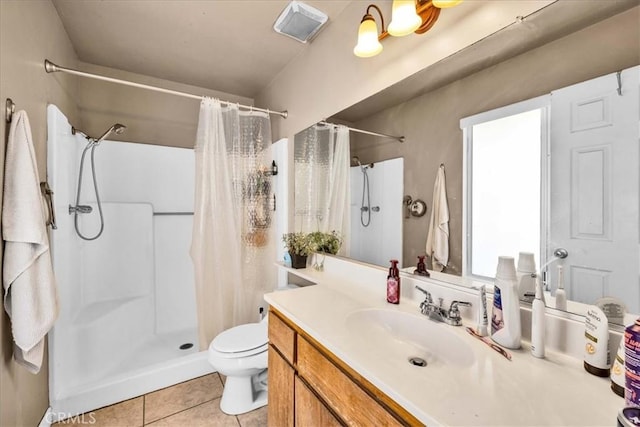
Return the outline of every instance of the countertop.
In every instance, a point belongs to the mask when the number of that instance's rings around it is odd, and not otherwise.
[[[624,406],[624,400],[611,392],[609,379],[592,376],[582,368],[583,360],[548,351],[544,360],[531,356],[529,343],[525,342],[520,350],[508,350],[512,355],[511,362],[467,333],[464,328],[435,323],[437,327],[445,328],[468,344],[474,356],[474,362],[466,367],[454,366],[445,360],[438,360],[423,368],[410,365],[403,354],[394,352],[394,342],[388,342],[380,352],[352,326],[347,327],[347,318],[353,312],[365,309],[380,309],[403,312],[421,316],[416,301],[404,298],[398,306],[386,303],[384,293],[376,292],[361,283],[350,280],[351,276],[304,269],[294,273],[317,285],[267,294],[264,299],[303,330],[416,417],[427,425],[504,426],[614,426],[618,410]]]

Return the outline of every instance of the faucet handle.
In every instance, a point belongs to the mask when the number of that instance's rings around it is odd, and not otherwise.
[[[425,294],[425,300],[429,302],[432,302],[432,298],[430,292],[416,285],[415,288]]]
[[[461,314],[460,316],[459,306],[473,306],[470,302],[459,301],[455,300],[457,301],[452,301],[449,309],[447,323],[454,326],[460,326],[462,323]]]
[[[472,303],[463,301],[459,301],[455,300],[451,302],[450,308],[450,312],[459,312],[459,306],[465,306],[469,307],[472,306]]]

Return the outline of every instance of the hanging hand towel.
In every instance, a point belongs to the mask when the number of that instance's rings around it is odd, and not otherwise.
[[[38,373],[42,364],[44,345],[44,338],[53,325],[58,313],[57,296],[49,248],[44,205],[39,188],[39,179],[28,117],[24,111],[19,111],[14,117],[11,124],[6,153],[2,218],[2,232],[5,243],[3,266],[4,307],[11,320],[14,343],[14,359],[33,373]]]
[[[449,246],[448,242],[449,234],[449,213],[447,201],[444,167],[441,165],[438,170],[434,186],[432,208],[426,246],[426,254],[431,257],[433,270],[438,271],[442,271],[447,265],[449,257]]]

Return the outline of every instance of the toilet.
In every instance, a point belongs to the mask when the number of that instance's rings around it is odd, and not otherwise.
[[[230,415],[239,415],[267,405],[267,355],[268,345],[267,316],[259,322],[240,325],[224,331],[215,337],[208,348],[208,361],[218,372],[226,377],[223,393],[220,403],[220,407],[223,412]],[[298,288],[292,284],[280,287],[275,290],[284,290]]]

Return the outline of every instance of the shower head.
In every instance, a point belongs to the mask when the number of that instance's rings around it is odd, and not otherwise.
[[[353,156],[351,160],[352,162],[352,164],[362,167],[362,165],[360,161],[358,156]]]
[[[113,132],[119,135],[123,133],[123,132],[126,128],[127,127],[121,124],[117,123],[113,125],[101,136],[101,137],[97,139],[95,143],[99,143],[105,139],[109,134]]]

